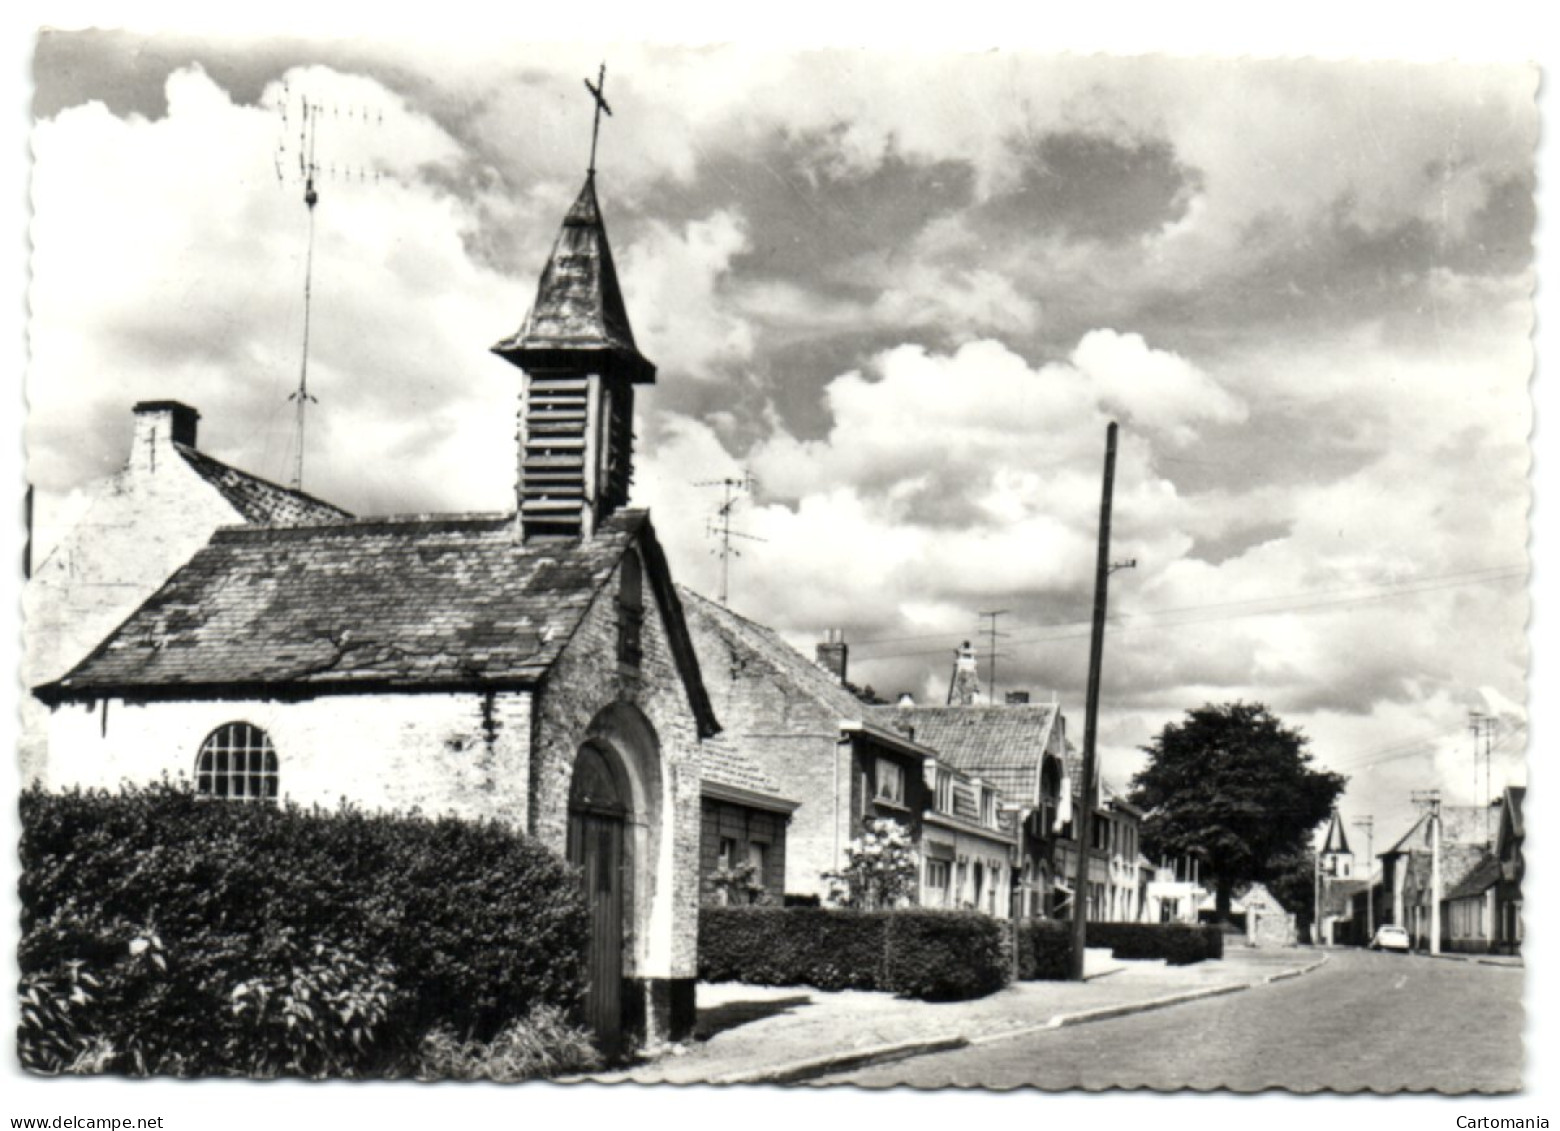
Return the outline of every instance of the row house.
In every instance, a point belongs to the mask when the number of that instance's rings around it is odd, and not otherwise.
[[[909,703],[871,708],[873,716],[886,726],[933,749],[943,767],[991,790],[1010,834],[1016,859],[1012,882],[1012,904],[1020,916],[1035,917],[1047,914],[1061,877],[1054,858],[1055,846],[1072,809],[1072,791],[1066,776],[1066,722],[1058,706],[1018,702],[1005,705],[967,704],[924,706]]]
[[[692,591],[682,589],[682,604],[711,702],[730,742],[761,772],[777,796],[796,803],[787,827],[782,894],[792,899],[819,900],[829,892],[827,877],[845,864],[845,848],[876,819],[891,819],[905,826],[921,852],[927,814],[936,815],[935,780],[929,780],[928,764],[936,761],[937,752],[909,736],[886,727],[869,716],[867,705],[845,688],[842,678],[799,653],[770,629]],[[973,899],[974,860],[980,859],[982,899],[990,885],[987,853],[969,857],[965,878],[967,895]],[[947,899],[960,906],[966,898],[950,886]]]
[[[1522,937],[1523,809],[1525,787],[1506,787],[1501,798],[1492,804],[1491,826],[1495,831],[1495,842],[1484,851],[1476,865],[1456,884],[1443,887],[1444,894],[1441,919],[1443,949],[1456,952],[1520,954]]]
[[[1087,886],[1084,892],[1087,919],[1100,921],[1131,922],[1142,918],[1144,886],[1140,869],[1140,830],[1143,812],[1102,779],[1090,831]],[[1079,849],[1072,822],[1064,824],[1054,844],[1054,858],[1059,887],[1050,912],[1057,916],[1071,915],[1072,888],[1076,881]]]
[[[921,906],[980,910],[1001,919],[1013,913],[1017,814],[1001,805],[1001,796],[996,787],[931,758],[925,769],[933,803],[923,816]]]

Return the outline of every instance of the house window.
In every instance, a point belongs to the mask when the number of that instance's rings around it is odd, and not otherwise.
[[[620,663],[637,667],[642,659],[641,639],[643,619],[642,568],[637,554],[631,551],[624,556],[620,572],[618,599],[618,656]]]
[[[767,854],[767,845],[761,842],[750,841],[747,846],[747,862],[753,869],[753,881],[762,885],[764,879]]]
[[[951,877],[951,867],[949,862],[944,860],[926,860],[926,886],[930,892],[935,893],[938,900],[945,900]]]
[[[951,771],[939,768],[936,773],[935,809],[941,813],[952,813],[954,809],[953,794],[953,775]]]
[[[275,802],[278,796],[278,759],[268,735],[259,728],[243,721],[220,726],[207,737],[200,748],[196,770],[197,793],[201,796],[240,800]]]
[[[902,806],[905,798],[905,775],[901,766],[880,757],[876,760],[875,787],[875,797],[876,801]]]
[[[996,796],[994,790],[982,787],[980,792],[981,816],[981,823],[989,827],[997,827],[996,804]]]
[[[737,851],[737,842],[734,838],[726,837],[720,837],[717,860],[717,867],[722,870],[729,870],[732,866]]]

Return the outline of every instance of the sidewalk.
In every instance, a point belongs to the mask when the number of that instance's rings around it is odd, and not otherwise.
[[[853,1067],[1014,1036],[1019,1033],[1167,1006],[1196,997],[1233,992],[1280,977],[1304,973],[1326,959],[1315,949],[1254,950],[1234,944],[1223,961],[1174,968],[1159,962],[1119,962],[1090,952],[1090,980],[1080,983],[1026,981],[974,1002],[936,1003],[899,999],[885,993],[701,983],[698,988],[699,1022],[695,1040],[630,1069],[592,1077],[601,1081],[739,1083],[794,1082]]]

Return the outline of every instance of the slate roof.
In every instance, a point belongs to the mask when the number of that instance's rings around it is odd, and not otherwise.
[[[1321,855],[1352,855],[1338,810],[1333,808]]]
[[[1486,828],[1495,829],[1495,821],[1483,806],[1452,806],[1442,805],[1441,810],[1442,823],[1441,836],[1443,844],[1481,845],[1487,842]],[[1429,816],[1427,812],[1420,815],[1413,825],[1390,847],[1378,855],[1384,856],[1430,849]]]
[[[727,608],[685,587],[678,586],[688,618],[704,623],[743,650],[745,663],[761,663],[774,679],[807,696],[843,721],[861,720],[873,710],[841,685],[837,679],[789,645],[773,629],[743,617]]]
[[[229,505],[247,522],[262,525],[282,526],[313,525],[351,518],[349,512],[300,491],[283,487],[225,464],[188,445],[175,443],[174,448],[190,467],[204,480],[218,491]]]
[[[914,741],[933,748],[949,764],[998,788],[1009,801],[1029,802],[1038,796],[1040,769],[1057,708],[1049,705],[986,705],[980,706],[868,707],[872,719],[903,734],[913,732]]]
[[[1477,870],[1487,855],[1487,849],[1482,845],[1443,843],[1441,855],[1441,891],[1447,893],[1453,891]],[[1428,852],[1411,855],[1404,882],[1405,898],[1418,904],[1428,894],[1431,884],[1432,860]]]
[[[635,343],[596,196],[592,172],[567,215],[540,279],[536,299],[519,331],[493,347],[493,352],[526,369],[578,363],[580,353],[600,354],[602,367],[637,383],[652,383],[657,368],[639,353]]]
[[[1524,826],[1523,815],[1526,786],[1509,786],[1504,791],[1503,796],[1505,812],[1504,820],[1509,821],[1512,837],[1519,839],[1524,838]]]
[[[1486,892],[1501,880],[1501,867],[1499,859],[1492,854],[1485,854],[1472,870],[1455,885],[1447,889],[1446,899],[1454,900],[1479,896]]]
[[[717,731],[661,551],[644,511],[624,511],[605,520],[590,540],[517,542],[510,515],[417,516],[365,519],[308,527],[221,527],[200,551],[68,675],[36,691],[44,701],[119,696],[135,699],[188,698],[220,694],[302,695],[371,689],[473,689],[532,685],[549,669],[631,544],[638,544],[670,632],[672,646],[702,735]]]

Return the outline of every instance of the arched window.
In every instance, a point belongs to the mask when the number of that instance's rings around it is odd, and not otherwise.
[[[621,663],[637,667],[641,658],[641,633],[643,618],[642,567],[637,554],[631,551],[624,555],[620,575],[618,599],[618,658]]]
[[[275,802],[278,796],[278,760],[272,743],[264,731],[246,722],[233,722],[219,727],[206,738],[201,747],[196,767],[196,785],[198,795],[228,799]]]

